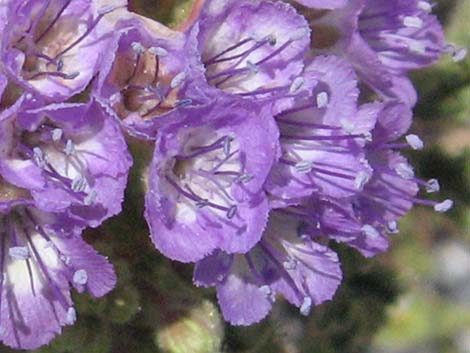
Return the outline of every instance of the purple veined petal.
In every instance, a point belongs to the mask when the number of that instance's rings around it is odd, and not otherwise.
[[[246,252],[258,241],[265,226],[269,207],[262,187],[269,171],[277,155],[277,144],[278,132],[270,114],[270,107],[264,107],[260,110],[254,106],[244,107],[228,102],[221,102],[210,111],[193,110],[188,114],[189,119],[178,126],[162,131],[161,138],[157,143],[150,171],[148,191],[146,197],[146,218],[150,227],[154,244],[165,256],[184,262],[197,261],[218,248],[230,252]],[[198,115],[207,119],[194,120]]]
[[[308,25],[303,17],[296,13],[295,9],[286,3],[280,2],[260,1],[255,3],[248,1],[236,1],[232,0],[222,2],[210,0],[205,2],[198,17],[200,32],[198,36],[199,42],[199,48],[205,68],[205,74],[207,81],[211,86],[231,94],[235,94],[248,98],[268,98],[274,96],[282,96],[288,94],[293,81],[300,73],[303,67],[302,59],[308,49],[310,34]]]
[[[443,30],[435,16],[431,15],[432,6],[427,0],[421,1],[417,0],[407,1],[398,0],[388,1],[384,0],[374,1],[367,0],[363,11],[359,17],[359,31],[368,44],[376,51],[379,59],[391,72],[402,73],[412,69],[422,68],[431,64],[437,60],[443,52],[444,40]]]
[[[368,116],[357,110],[358,89],[352,68],[343,59],[332,56],[321,56],[314,59],[306,68],[303,76],[309,89],[308,94],[304,92],[294,99],[294,104],[289,108],[283,110],[274,117],[279,126],[282,156],[272,171],[266,186],[267,190],[276,197],[284,199],[295,199],[316,193],[332,197],[348,197],[358,192],[358,178],[369,175],[370,169],[365,159],[363,147],[370,134],[369,131],[375,123],[376,115]],[[367,119],[362,126],[357,122],[359,118]]]
[[[166,124],[176,121],[181,115],[181,111],[187,107],[205,105],[210,99],[207,92],[208,88],[203,76],[203,70],[199,55],[196,36],[198,31],[197,26],[187,33],[176,32],[169,29],[156,29],[143,19],[137,17],[119,22],[117,28],[118,33],[114,39],[113,50],[105,56],[103,68],[98,79],[98,84],[94,93],[98,100],[105,104],[117,119],[121,121],[126,131],[138,137],[150,139],[155,139],[157,129]]]
[[[107,116],[103,108],[96,101],[88,104],[61,104],[51,105],[37,109],[21,111],[0,123],[0,134],[6,137],[3,141],[4,148],[0,150],[3,156],[0,166],[3,176],[12,184],[29,190],[41,209],[52,212],[68,212],[72,215],[86,220],[91,226],[97,226],[105,219],[120,212],[123,195],[131,162],[131,158],[117,122]]]
[[[318,212],[318,220],[323,234],[327,234],[328,238],[345,243],[361,252],[365,257],[370,257],[387,250],[389,242],[386,233],[390,231],[384,224],[377,223],[377,220],[369,219],[362,220],[354,211],[353,203],[345,201],[341,202],[330,200],[316,205]]]
[[[50,342],[62,330],[62,326],[74,324],[77,315],[70,296],[70,285],[75,286],[80,292],[86,290],[96,297],[104,295],[114,287],[116,278],[111,265],[79,236],[84,223],[67,217],[63,214],[48,213],[38,210],[27,194],[4,181],[0,178],[1,197],[0,202],[0,264],[2,275],[0,279],[0,339],[4,344],[17,349],[35,349]]]
[[[108,50],[112,33],[112,26],[103,18],[114,9],[98,8],[99,3],[82,0],[77,1],[63,0],[51,0],[49,1],[10,2],[8,6],[7,19],[9,25],[3,35],[3,41],[8,44],[3,47],[2,56],[9,78],[19,84],[23,89],[28,90],[54,101],[61,101],[85,89],[88,84],[97,71],[100,58],[102,53]],[[55,40],[60,37],[60,41]]]
[[[269,223],[264,233],[261,242],[247,254],[228,255],[218,252],[197,263],[193,281],[207,285],[215,285],[217,289],[217,296],[225,319],[235,325],[249,325],[260,321],[268,314],[275,299],[276,294],[281,294],[290,302],[298,307],[303,315],[307,315],[312,307],[332,298],[342,279],[338,258],[335,253],[324,246],[312,242],[310,237],[299,237],[299,227],[302,223],[298,217],[291,217],[276,211],[271,213]],[[209,272],[203,271],[210,266],[213,269]]]

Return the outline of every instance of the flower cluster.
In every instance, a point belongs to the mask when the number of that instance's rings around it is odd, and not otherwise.
[[[409,71],[430,65],[448,51],[460,60],[463,51],[444,44],[442,31],[427,0],[309,0],[287,1],[249,0],[196,0],[191,18],[177,31],[130,12],[122,1],[98,0],[4,0],[0,5],[0,97],[0,340],[11,347],[31,349],[46,343],[65,325],[74,323],[76,315],[70,296],[70,286],[98,297],[112,289],[116,280],[111,265],[80,237],[85,227],[98,227],[104,220],[120,212],[131,161],[123,133],[155,146],[146,181],[145,214],[156,249],[172,260],[195,263],[194,281],[197,286],[215,287],[223,316],[232,324],[249,325],[266,317],[279,293],[306,315],[316,305],[332,298],[342,279],[339,257],[328,247],[330,240],[347,243],[369,257],[387,249],[388,235],[398,231],[397,221],[416,204],[429,205],[440,213],[452,207],[452,201],[436,202],[417,197],[420,187],[429,193],[440,190],[437,180],[420,180],[399,150],[406,148],[421,149],[423,144],[417,135],[407,135],[417,94],[407,76]]]

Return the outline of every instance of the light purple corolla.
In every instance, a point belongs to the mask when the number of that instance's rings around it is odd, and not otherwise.
[[[224,100],[210,108],[188,110],[186,118],[179,123],[160,131],[149,173],[145,215],[150,227],[153,242],[160,251],[169,258],[185,262],[198,261],[218,248],[230,253],[242,253],[251,249],[259,240],[266,224],[269,208],[263,185],[278,153],[278,132],[270,113],[270,107],[260,107],[253,104],[242,103],[237,99],[230,101]]]
[[[17,111],[10,109],[9,117],[4,115],[0,122],[0,171],[6,180],[12,184],[29,190],[33,198],[41,209],[52,212],[66,212],[72,217],[84,220],[91,226],[97,227],[106,219],[120,212],[129,169],[132,162],[118,123],[107,115],[105,110],[95,100],[85,104],[71,103],[55,104],[33,109],[22,109],[22,105],[17,105]]]
[[[2,275],[0,279],[0,340],[5,344],[16,349],[35,349],[50,342],[62,330],[62,326],[74,324],[77,316],[69,293],[73,286],[79,292],[87,291],[94,297],[100,297],[106,294],[115,286],[116,278],[113,268],[105,258],[99,254],[80,237],[84,224],[69,218],[64,213],[50,213],[39,210],[27,191],[11,185],[0,176],[0,270]]]

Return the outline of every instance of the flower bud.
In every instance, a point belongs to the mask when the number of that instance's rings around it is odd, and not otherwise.
[[[219,353],[223,336],[223,327],[219,313],[212,302],[205,301],[189,310],[189,312],[175,321],[157,330],[155,334],[156,343],[163,352],[170,353]]]

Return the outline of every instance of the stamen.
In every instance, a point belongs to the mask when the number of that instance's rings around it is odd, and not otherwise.
[[[440,188],[440,187],[439,183],[437,179],[431,179],[427,181],[425,186],[427,194],[428,193],[432,193],[439,192]]]
[[[289,88],[289,93],[291,94],[295,93],[304,85],[305,81],[303,77],[296,77]]]
[[[229,207],[229,210],[228,210],[226,215],[228,219],[232,219],[235,215],[237,212],[237,206],[235,205],[233,205]]]
[[[389,233],[396,234],[399,232],[398,225],[399,224],[395,221],[391,221],[387,223],[387,230]]]
[[[30,254],[28,247],[19,246],[15,246],[10,248],[9,249],[9,256],[14,259],[17,260],[25,260],[29,259],[31,255]]]
[[[432,11],[432,5],[427,2],[428,1],[418,1],[418,8],[419,8],[424,11],[428,13],[431,13]]]
[[[148,52],[152,54],[160,57],[164,57],[168,55],[168,51],[165,49],[161,47],[152,47],[148,49]]]
[[[88,275],[86,270],[82,269],[80,269],[75,272],[73,276],[73,282],[78,285],[84,285],[87,283],[88,279]]]
[[[301,173],[310,173],[312,170],[313,166],[313,162],[309,161],[301,161],[296,164],[295,163],[294,169],[295,167],[296,172]]]
[[[63,135],[63,130],[58,128],[57,128],[52,131],[52,140],[55,142],[57,142],[61,140]]]
[[[73,307],[69,307],[67,311],[66,318],[66,324],[69,325],[73,325],[76,321],[77,317],[75,309]]]
[[[27,79],[30,80],[34,80],[41,76],[45,76],[44,75],[48,76],[59,77],[66,80],[72,80],[79,76],[80,72],[76,72],[69,74],[57,71],[41,71],[43,72],[38,72]]]
[[[84,205],[89,206],[95,203],[97,196],[98,196],[96,191],[95,190],[91,190],[88,195],[84,198],[83,203],[84,201]]]
[[[39,147],[34,147],[33,150],[33,158],[35,162],[39,168],[44,169],[46,165],[46,160],[44,155],[42,151]]]
[[[72,140],[68,139],[70,140],[67,140],[64,150],[64,152],[67,156],[71,156],[76,152],[75,147],[75,146]]]
[[[403,24],[407,27],[411,28],[415,28],[419,29],[422,28],[423,24],[423,20],[420,18],[416,16],[405,16],[403,19]]]
[[[288,260],[283,262],[283,267],[287,270],[295,270],[297,267],[297,262],[296,260],[292,258],[288,258]]]
[[[312,304],[312,299],[309,297],[304,297],[303,301],[300,308],[300,313],[305,316],[308,316],[310,312]]]
[[[50,30],[56,24],[58,20],[61,16],[67,7],[68,7],[72,0],[67,0],[61,8],[53,19],[40,35],[38,37],[35,41],[37,43],[39,43]]]
[[[360,171],[356,177],[354,183],[356,189],[358,190],[362,190],[369,180],[370,179],[370,175],[367,173],[363,171]]]
[[[400,163],[394,169],[396,173],[404,179],[409,180],[414,178],[414,171],[412,167],[409,164],[405,163]]]
[[[380,234],[377,229],[372,226],[368,224],[365,224],[361,229],[362,232],[367,236],[373,239],[376,239],[380,237]]]
[[[185,72],[181,72],[174,76],[170,83],[170,87],[173,89],[178,87],[181,86],[186,79],[187,76]]]
[[[405,137],[405,138],[410,147],[415,150],[419,150],[423,149],[424,145],[423,141],[416,135],[414,134],[410,134]]]
[[[434,205],[434,210],[437,212],[442,213],[446,212],[452,208],[453,206],[453,201],[448,199],[440,203],[438,203]]]
[[[87,179],[80,175],[74,179],[72,180],[71,189],[75,192],[84,192],[88,186],[88,184]]]
[[[316,101],[318,108],[325,108],[328,104],[328,100],[329,98],[327,93],[325,92],[321,92],[316,95]]]

